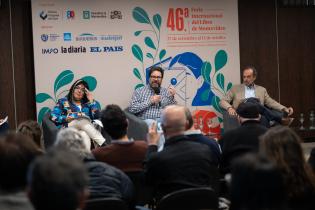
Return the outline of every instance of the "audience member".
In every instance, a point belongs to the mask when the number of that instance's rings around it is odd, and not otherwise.
[[[281,171],[285,184],[286,192],[288,196],[289,200],[289,207],[293,209],[297,209],[301,210],[306,209],[314,209],[315,203],[315,178],[308,164],[306,163],[301,145],[300,143],[301,141],[297,134],[293,130],[289,129],[291,128],[278,126],[268,130],[261,138],[260,147],[260,151],[273,162],[274,162]]]
[[[241,126],[237,128],[224,133],[222,137],[219,141],[222,151],[222,160],[220,165],[221,173],[225,174],[231,172],[231,162],[237,157],[249,152],[258,152],[259,144],[259,139],[258,137],[267,131],[266,127],[260,124],[260,116],[258,108],[256,104],[249,102],[242,102],[238,107],[237,112],[239,117],[238,118],[241,124]]]
[[[57,135],[56,143],[56,147],[71,151],[75,154],[83,161],[88,172],[90,178],[89,183],[90,198],[114,197],[122,199],[128,203],[132,202],[133,191],[133,187],[132,183],[128,177],[120,170],[114,167],[102,162],[96,161],[89,148],[87,148],[81,135],[75,128],[67,128],[59,131]]]
[[[17,127],[17,132],[21,133],[29,137],[35,142],[39,149],[44,149],[44,147],[42,139],[42,133],[41,126],[36,121],[32,120],[28,120],[19,124],[18,129]]]
[[[32,210],[33,208],[26,195],[25,188],[26,190],[26,178],[27,170],[30,164],[35,158],[37,156],[41,154],[34,142],[28,137],[21,134],[13,133],[8,133],[6,136],[0,137],[0,172],[1,176],[0,183],[0,209],[7,210],[7,209],[14,210]]]
[[[184,107],[172,105],[165,108],[162,113],[162,127],[166,140],[165,147],[161,152],[157,152],[157,146],[159,139],[159,135],[156,129],[157,128],[155,123],[149,128],[148,141],[148,145],[149,145],[146,159],[145,170],[147,182],[153,186],[156,192],[156,198],[158,199],[167,194],[176,190],[192,187],[197,187],[210,186],[215,189],[217,185],[217,177],[214,177],[217,171],[216,167],[213,165],[211,157],[211,152],[208,146],[192,141],[186,136],[184,134],[186,126],[186,119]]]
[[[100,146],[104,144],[105,140],[99,131],[95,129],[91,121],[97,119],[99,115],[100,110],[98,105],[89,89],[88,83],[81,79],[79,79],[73,83],[71,87],[67,96],[62,98],[58,100],[57,104],[54,108],[51,113],[51,120],[59,127],[74,127],[80,130],[85,131],[90,138]]]
[[[230,188],[231,210],[282,210],[286,209],[286,198],[284,190],[284,182],[280,172],[276,166],[267,159],[263,157],[256,154],[246,154],[233,162],[232,176]]]
[[[265,88],[254,83],[256,79],[257,75],[257,70],[252,66],[246,66],[243,71],[243,84],[235,85],[229,90],[225,97],[220,100],[220,106],[224,109],[228,111],[229,115],[236,116],[237,112],[236,110],[240,104],[245,100],[251,101],[257,105],[260,113],[263,117],[262,123],[269,128],[271,122],[275,122],[280,123],[286,125],[290,125],[294,118],[288,118],[287,116],[293,114],[293,107],[286,107],[277,102],[269,96]],[[278,112],[272,111],[277,110]]]
[[[52,150],[43,156],[35,160],[35,161],[31,166],[28,173],[28,193],[30,200],[35,208],[35,210],[72,210],[83,209],[85,201],[88,196],[88,191],[87,187],[88,181],[88,177],[86,169],[81,161],[69,151],[58,150]]]
[[[201,131],[200,130],[195,128],[193,120],[192,115],[189,109],[186,106],[185,110],[186,118],[187,122],[186,123],[186,128],[185,135],[189,137],[192,140],[206,145],[210,148],[212,156],[212,160],[214,165],[219,166],[219,164],[221,157],[221,150],[220,146],[216,140],[215,139],[211,139],[203,135]]]
[[[101,113],[101,120],[105,130],[109,135],[112,139],[111,144],[107,146],[98,148],[92,151],[97,161],[105,162],[120,169],[125,172],[139,171],[143,171],[143,163],[145,155],[147,148],[147,144],[145,141],[141,140],[134,141],[133,139],[128,139],[127,132],[128,125],[128,121],[124,112],[119,106],[115,105],[108,105]]]

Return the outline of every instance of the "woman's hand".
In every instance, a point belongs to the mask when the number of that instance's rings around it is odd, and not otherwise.
[[[94,100],[94,98],[91,92],[86,88],[85,87],[85,92],[88,100],[91,104]]]
[[[68,122],[68,123],[75,119],[73,116],[69,115],[66,117],[66,122]]]

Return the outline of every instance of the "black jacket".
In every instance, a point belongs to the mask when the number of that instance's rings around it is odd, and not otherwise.
[[[244,154],[250,152],[257,152],[259,147],[259,137],[267,131],[267,129],[265,126],[261,125],[259,121],[245,121],[240,127],[226,132],[223,136],[219,141],[222,151],[221,161],[220,168],[223,174],[229,173],[231,170],[231,165],[232,161]]]
[[[190,140],[187,136],[182,135],[167,139],[164,148],[161,152],[157,152],[157,146],[149,146],[146,159],[145,172],[147,182],[154,187],[158,199],[167,194],[173,191],[185,188],[194,187],[201,187],[208,186],[215,187],[217,180],[217,168],[213,165],[211,157],[211,152],[208,146]]]
[[[96,161],[93,157],[84,159],[85,165],[89,174],[89,184],[90,198],[96,198],[113,197],[122,199],[128,203],[132,202],[133,194],[133,185],[129,177],[120,170],[114,167],[102,162]]]

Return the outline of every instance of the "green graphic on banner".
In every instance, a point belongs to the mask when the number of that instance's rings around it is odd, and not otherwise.
[[[148,51],[144,51],[139,45],[135,44],[132,45],[132,52],[135,58],[141,62],[142,71],[143,77],[142,77],[138,68],[134,68],[133,71],[134,75],[142,82],[135,86],[135,89],[144,86],[146,77],[144,61],[143,52],[145,52],[145,56],[152,61],[152,65],[156,63],[157,60],[161,61],[165,56],[166,52],[165,48],[160,50],[160,31],[162,22],[162,18],[160,14],[155,14],[152,18],[152,22],[147,12],[143,8],[139,7],[135,7],[132,12],[132,15],[135,21],[139,23],[148,25],[148,29],[135,31],[134,34],[136,36],[141,36],[141,35],[145,36],[143,40],[144,40],[144,45],[148,47]],[[153,25],[152,23],[153,20]],[[157,58],[158,55],[158,60]]]

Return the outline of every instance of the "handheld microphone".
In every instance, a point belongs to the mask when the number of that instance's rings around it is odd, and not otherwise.
[[[153,87],[154,92],[156,95],[160,95],[160,87]],[[159,107],[161,107],[161,100],[158,104]]]

